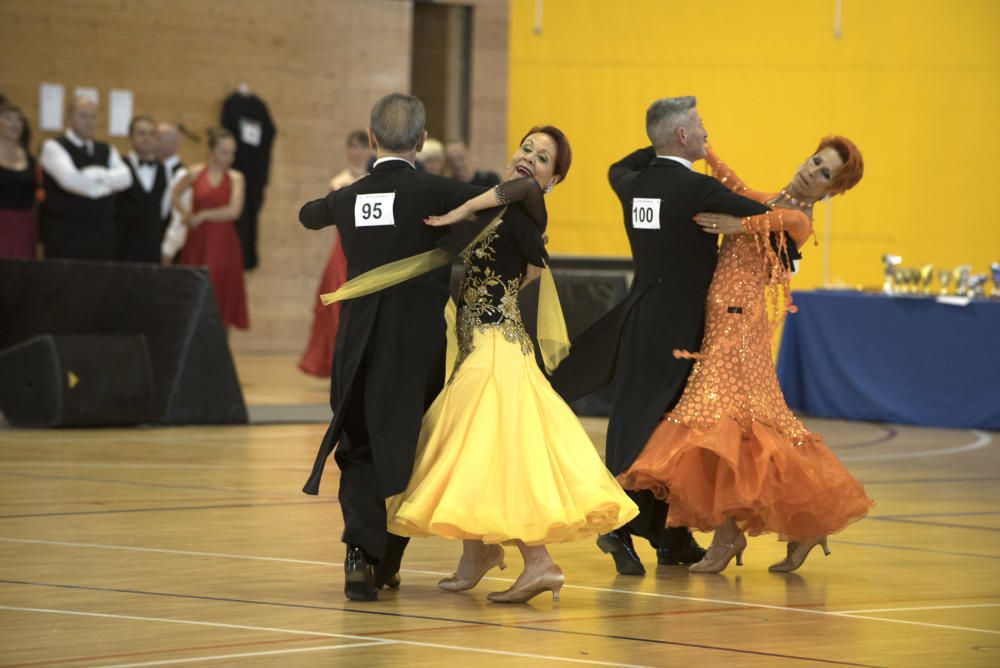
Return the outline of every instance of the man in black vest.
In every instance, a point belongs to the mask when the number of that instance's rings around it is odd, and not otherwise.
[[[41,237],[47,258],[115,259],[115,194],[129,187],[132,182],[131,173],[113,146],[94,140],[97,123],[97,103],[87,98],[77,98],[68,109],[67,120],[70,128],[63,136],[44,141],[39,159],[43,172],[45,198],[40,211]]]
[[[717,180],[691,170],[692,162],[704,158],[707,135],[697,111],[695,97],[657,99],[647,110],[646,129],[653,146],[635,152],[609,167],[609,181],[621,203],[635,266],[635,277],[629,297],[574,341],[573,351],[556,372],[552,384],[570,402],[608,383],[619,373],[619,389],[608,424],[606,464],[614,476],[626,470],[640,453],[663,415],[679,400],[692,366],[691,360],[674,359],[673,349],[698,351],[703,333],[706,297],[718,257],[718,236],[707,234],[692,218],[699,212],[717,212],[742,217],[767,212],[766,206],[735,194]],[[640,508],[640,515],[623,528],[598,538],[599,548],[613,556],[619,574],[640,575],[646,572],[632,545],[632,534],[646,537],[657,549],[662,563],[697,562],[703,554],[686,528],[666,528],[667,504],[646,491],[628,493]]]
[[[377,600],[377,588],[399,586],[398,570],[407,539],[387,533],[385,499],[404,490],[410,477],[423,414],[443,386],[446,345],[443,311],[448,298],[450,266],[443,267],[393,287],[343,303],[333,359],[331,403],[334,417],[319,450],[312,473],[303,491],[316,495],[326,460],[337,445],[335,459],[341,471],[339,497],[345,525],[343,540],[348,546],[345,564],[345,594],[351,600]],[[348,280],[384,264],[432,249],[446,232],[423,223],[424,217],[444,214],[485,189],[416,170],[413,163],[426,138],[424,107],[418,98],[392,93],[379,100],[372,109],[369,142],[377,158],[370,175],[303,206],[298,218],[310,230],[336,225],[345,250]]]
[[[168,182],[164,165],[156,159],[157,129],[155,121],[146,115],[132,118],[129,128],[129,136],[132,150],[124,160],[132,175],[132,185],[117,195],[115,214],[116,222],[117,258],[124,261],[161,263],[161,244],[164,232],[163,213],[167,199]]]

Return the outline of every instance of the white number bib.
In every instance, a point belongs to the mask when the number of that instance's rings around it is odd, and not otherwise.
[[[243,143],[253,146],[260,146],[262,139],[262,127],[260,123],[249,119],[241,118],[239,123],[240,129],[240,138]]]
[[[657,198],[633,198],[632,203],[632,227],[638,229],[660,229],[660,207],[661,199]]]
[[[354,210],[356,227],[394,226],[393,208],[395,196],[395,192],[390,193],[381,193],[357,195]]]

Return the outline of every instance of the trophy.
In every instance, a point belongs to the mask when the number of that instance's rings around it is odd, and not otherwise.
[[[984,298],[985,296],[985,286],[988,280],[988,275],[984,273],[972,275],[969,280],[969,297]]]
[[[920,268],[920,276],[922,287],[922,294],[930,294],[932,281],[934,276],[934,265],[929,263],[924,265]]]
[[[969,290],[968,283],[971,272],[971,265],[960,265],[954,269],[955,290],[955,294],[966,296]]]
[[[950,270],[941,269],[939,272],[939,278],[940,288],[939,295],[947,295],[949,283],[952,277],[952,271]]]
[[[885,278],[883,286],[883,293],[889,295],[893,294],[894,290],[894,286],[896,283],[895,270],[901,262],[901,257],[896,255],[884,254],[882,257]]]
[[[914,294],[919,293],[922,280],[922,270],[919,268],[910,268],[909,272],[910,288],[910,292]]]
[[[892,280],[890,289],[888,294],[901,294],[906,292],[907,270],[903,267],[898,265],[892,266],[891,274]]]
[[[992,290],[992,296],[997,299],[1000,299],[1000,262],[994,262],[990,264],[991,274],[991,279],[993,287]]]

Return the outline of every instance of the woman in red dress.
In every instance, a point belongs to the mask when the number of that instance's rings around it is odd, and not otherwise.
[[[306,373],[324,378],[330,378],[335,339],[338,326],[341,303],[336,302],[328,306],[322,304],[319,295],[334,292],[346,281],[347,264],[338,235],[334,227],[334,245],[321,279],[314,305],[314,318],[310,338],[299,364],[299,368]],[[347,158],[349,166],[330,180],[330,190],[334,191],[353,183],[366,174],[368,162],[372,155],[367,134],[364,130],[355,130],[347,136]]]
[[[235,156],[236,142],[229,130],[218,128],[208,132],[209,155],[205,164],[195,165],[175,186],[172,192],[173,205],[180,213],[189,230],[180,258],[180,264],[207,266],[210,278],[224,324],[228,327],[247,328],[248,322],[241,247],[234,221],[240,216],[244,203],[244,176],[231,168]],[[192,190],[192,205],[189,210],[185,204],[183,196],[188,189]]]
[[[812,233],[812,205],[822,197],[843,193],[862,179],[862,154],[844,137],[827,137],[797,170],[788,186],[778,193],[750,190],[709,148],[707,160],[717,178],[734,191],[773,207],[771,213],[742,219],[718,214],[699,214],[695,219],[708,233],[725,234],[707,300],[705,330],[700,353],[674,351],[675,356],[697,359],[681,399],[659,424],[633,465],[618,478],[625,489],[648,489],[669,503],[667,524],[716,531],[705,557],[688,570],[712,574],[722,571],[734,556],[739,564],[747,543],[744,532],[754,535],[771,532],[789,539],[786,559],[769,567],[772,572],[795,571],[816,545],[826,548],[826,537],[865,515],[874,502],[825,445],[820,434],[809,432],[787,407],[774,371],[770,346],[773,330],[790,304],[788,291],[789,267],[785,233],[801,248]],[[778,241],[772,247],[771,232]]]
[[[24,138],[26,125],[23,113],[19,108],[3,100],[0,104],[0,258],[13,258],[32,259],[36,257],[36,235],[35,205],[38,180],[35,160],[27,150]]]

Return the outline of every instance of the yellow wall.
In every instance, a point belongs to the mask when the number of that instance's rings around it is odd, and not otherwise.
[[[1000,179],[995,167],[1000,150],[1000,62],[1000,0],[843,0],[842,38],[833,39],[835,0],[713,0],[543,0],[542,34],[534,34],[535,0],[511,0],[508,136],[511,149],[527,127],[539,122],[559,125],[572,140],[575,160],[567,181],[549,197],[552,251],[562,254],[628,255],[620,209],[605,179],[609,164],[646,141],[643,128],[645,107],[656,97],[695,94],[715,150],[753,187],[775,190],[783,186],[822,135],[836,132],[854,139],[866,157],[866,177],[856,189],[831,203],[830,279],[852,285],[881,283],[880,254],[890,252],[902,255],[906,265],[972,263],[979,272],[1000,258],[1000,212],[992,210]],[[809,247],[795,286],[802,289],[822,283],[822,248]],[[825,207],[817,204],[816,221],[820,242],[826,230]]]

